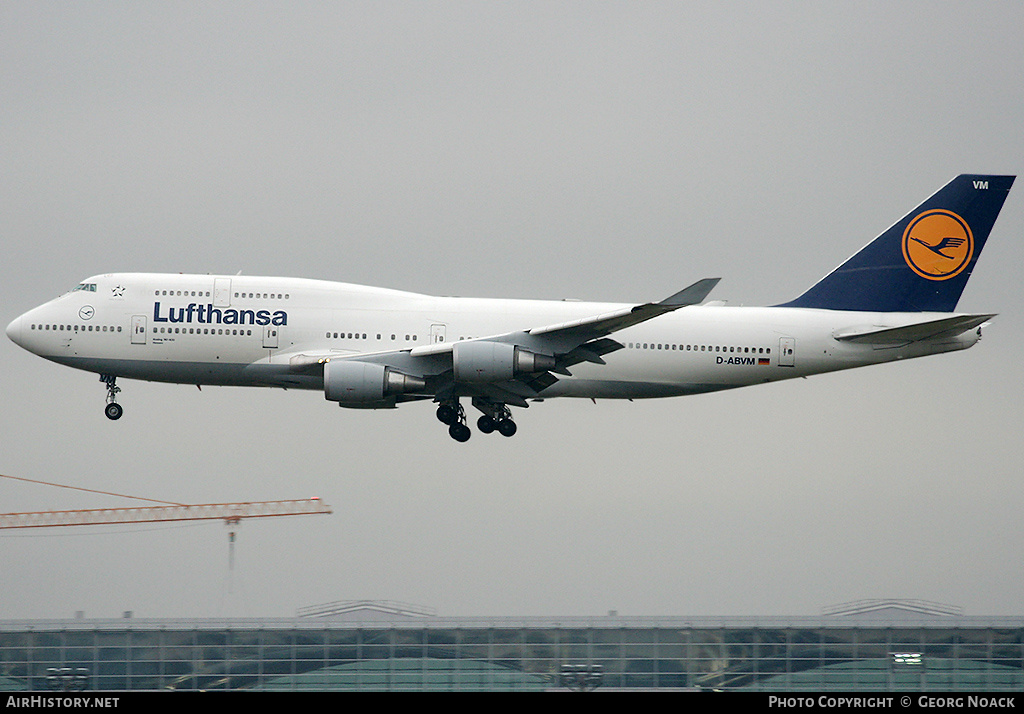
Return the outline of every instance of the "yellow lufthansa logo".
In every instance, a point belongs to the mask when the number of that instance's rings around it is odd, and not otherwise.
[[[930,280],[946,280],[959,274],[967,267],[973,254],[973,234],[965,220],[951,211],[936,209],[921,213],[911,220],[903,235],[902,250],[906,262],[915,273]]]

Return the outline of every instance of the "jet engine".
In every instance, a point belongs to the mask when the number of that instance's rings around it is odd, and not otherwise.
[[[540,372],[552,369],[557,365],[554,356],[538,354],[514,345],[488,341],[457,342],[453,346],[453,364],[455,380],[465,382],[491,382],[511,380],[518,374]]]
[[[324,365],[324,391],[326,400],[339,402],[343,406],[352,406],[368,408],[385,408],[394,406],[394,397],[402,394],[424,390],[426,386],[425,380],[420,377],[405,374],[386,366],[352,360],[331,360]]]

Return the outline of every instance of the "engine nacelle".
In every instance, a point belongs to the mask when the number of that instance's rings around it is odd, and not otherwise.
[[[492,382],[509,380],[520,374],[546,371],[556,367],[556,359],[552,356],[538,354],[514,345],[488,341],[470,341],[453,344],[453,367],[455,380],[465,382]]]
[[[351,360],[331,360],[324,365],[324,391],[326,400],[339,402],[343,406],[353,405],[374,408],[378,403],[380,408],[393,406],[395,401],[391,398],[401,394],[425,390],[426,384],[423,378],[404,374],[387,366]]]

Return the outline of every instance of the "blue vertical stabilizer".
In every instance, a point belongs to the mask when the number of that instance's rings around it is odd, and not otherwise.
[[[1011,176],[977,175],[959,175],[886,231],[796,299],[780,306],[839,310],[891,312],[953,312],[1015,178]]]

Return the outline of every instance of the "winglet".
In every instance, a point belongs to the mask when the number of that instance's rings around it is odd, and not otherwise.
[[[701,303],[718,283],[722,278],[705,278],[695,283],[667,298],[661,301],[658,305],[669,307],[680,307],[697,304]]]

